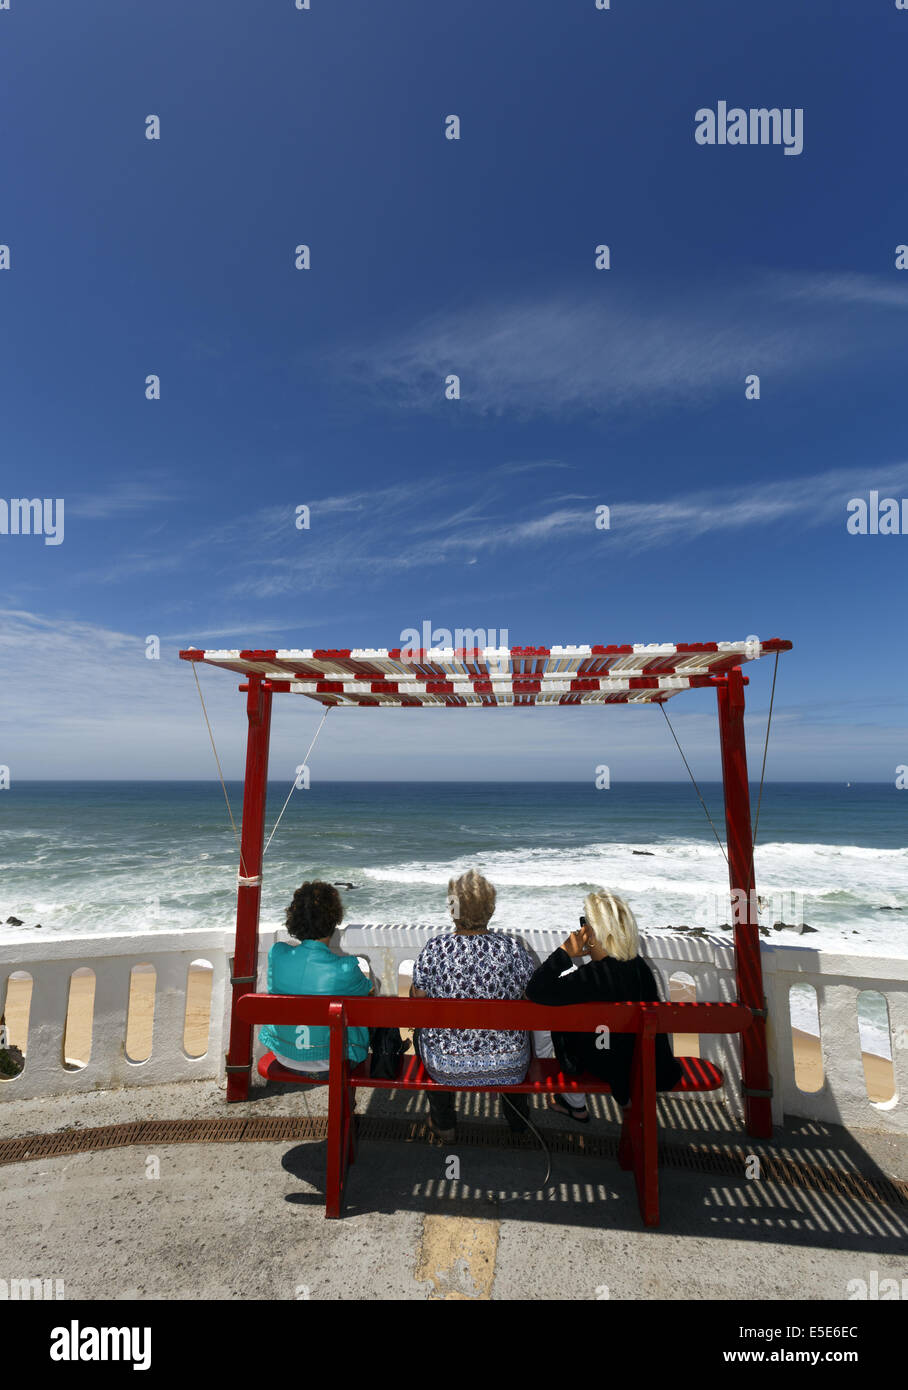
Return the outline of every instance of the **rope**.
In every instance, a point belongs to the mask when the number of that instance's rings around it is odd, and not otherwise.
[[[241,840],[233,814],[212,730],[200,684],[195,663],[192,668],[206,724],[231,825],[240,855],[241,874],[239,882],[261,882],[260,876],[257,880],[245,879],[245,867],[243,860]],[[263,850],[263,857],[269,847],[297,784],[296,777]],[[310,755],[332,706],[328,704],[305,756],[303,765],[307,764]]]
[[[664,707],[664,703],[660,701],[659,706],[667,723],[677,747],[681,755],[697,794],[719,846],[727,863],[728,859],[726,851],[695,779]]]
[[[296,787],[298,779],[295,777],[283,806],[279,814],[263,851],[263,858],[268,849]],[[318,727],[303,761],[303,766],[307,765],[309,757],[316,742],[332,705],[327,705]]]
[[[779,658],[780,653],[776,651],[774,666],[759,785],[757,809],[752,831],[752,850],[749,868],[748,881],[752,881],[754,866],[754,860],[760,814],[773,709]],[[663,703],[658,702],[680,753],[720,848],[727,863],[728,857],[686,758],[669,719]]]
[[[197,673],[196,663],[192,662],[192,669],[198,691],[203,713],[208,731],[230,820],[242,863],[242,856],[241,841],[234,818],[213,735]]]
[[[753,831],[752,842],[755,847],[759,822],[763,785],[768,748],[778,665],[780,655],[778,650],[775,654],[775,660],[766,732],[765,738],[756,816]],[[750,867],[753,868],[753,861]]]

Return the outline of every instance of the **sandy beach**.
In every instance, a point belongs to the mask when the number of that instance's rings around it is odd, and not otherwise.
[[[155,978],[153,970],[139,968],[132,974],[128,1020],[126,1051],[131,1060],[142,1061],[150,1055],[153,1035]],[[65,1060],[67,1065],[80,1066],[90,1056],[95,977],[90,974],[75,976],[72,982],[65,1036]],[[201,1056],[207,1051],[212,975],[207,968],[192,968],[189,976],[187,1013],[183,1046],[190,1056]],[[822,1056],[819,1038],[793,1028],[796,1074],[801,1090],[818,1090],[822,1084]],[[27,980],[9,980],[5,1014],[11,1044],[25,1050],[31,989],[31,982]],[[887,1102],[894,1093],[894,1072],[891,1060],[864,1051],[862,1056],[870,1101]],[[678,1034],[674,1038],[675,1055],[699,1056],[699,1036]],[[682,983],[672,982],[671,998],[677,1002],[689,1002],[694,997]],[[399,988],[402,995],[408,994],[409,982],[404,980]]]

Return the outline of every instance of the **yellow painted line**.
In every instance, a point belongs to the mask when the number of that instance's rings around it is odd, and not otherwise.
[[[429,1300],[490,1300],[498,1249],[500,1223],[498,1219],[463,1217],[427,1214],[424,1218],[422,1235],[415,1278],[419,1282],[430,1282],[434,1285]]]

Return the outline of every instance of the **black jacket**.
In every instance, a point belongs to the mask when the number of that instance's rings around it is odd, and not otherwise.
[[[655,977],[648,963],[639,956],[630,961],[621,961],[606,957],[599,961],[589,961],[570,974],[563,974],[574,962],[563,948],[558,948],[536,971],[526,987],[526,996],[531,1002],[547,1005],[568,1005],[599,1001],[616,1002],[659,1002]],[[635,1041],[635,1034],[609,1032],[609,1048],[596,1047],[596,1034],[552,1032],[557,1058],[568,1071],[588,1071],[609,1082],[615,1099],[624,1106],[630,1098],[630,1079]],[[681,1067],[673,1055],[667,1034],[656,1034],[655,1054],[657,1090],[671,1090],[682,1077]]]

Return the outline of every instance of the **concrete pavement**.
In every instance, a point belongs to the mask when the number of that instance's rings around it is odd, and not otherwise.
[[[767,1181],[666,1168],[661,1173],[662,1225],[655,1232],[641,1227],[632,1179],[613,1162],[555,1152],[552,1184],[539,1191],[545,1165],[541,1150],[364,1141],[348,1182],[347,1216],[335,1222],[323,1216],[324,1141],[168,1144],[151,1150],[137,1146],[13,1163],[0,1167],[0,1228],[4,1232],[2,1278],[63,1279],[67,1298],[468,1300],[505,1299],[845,1299],[853,1279],[908,1278],[908,1208],[864,1202]],[[3,1105],[5,1136],[146,1119],[224,1115],[223,1095],[212,1083],[186,1084]],[[868,1170],[901,1177],[905,1154],[882,1136],[843,1134],[835,1138],[837,1161],[857,1168],[847,1146],[865,1155]],[[323,1114],[325,1092],[316,1090],[257,1097],[229,1114]],[[394,1113],[395,1097],[374,1095],[381,1113]],[[560,1121],[540,1115],[544,1128],[556,1134]],[[601,1133],[610,1123],[605,1116],[592,1126]],[[798,1136],[799,1152],[812,1136]]]

